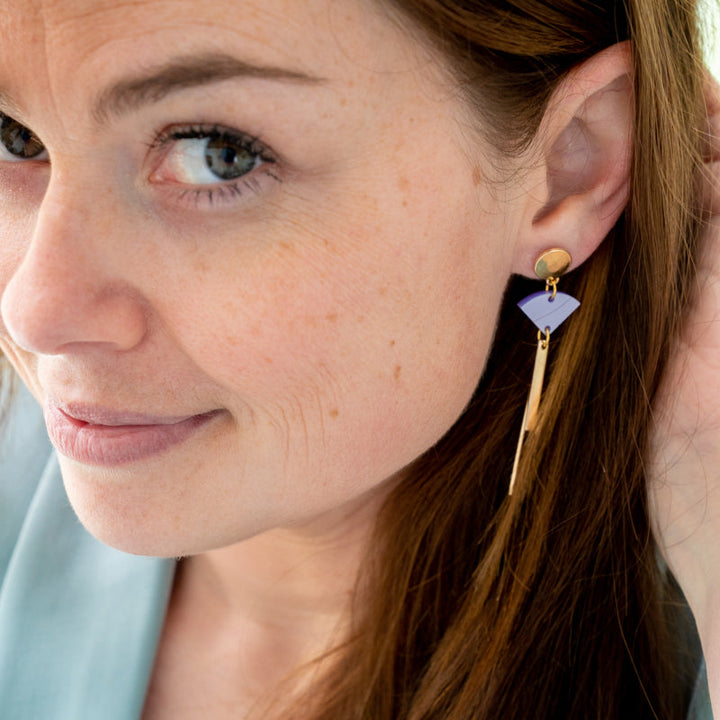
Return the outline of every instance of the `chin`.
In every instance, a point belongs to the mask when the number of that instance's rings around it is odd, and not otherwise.
[[[210,512],[201,510],[203,500],[197,497],[197,502],[178,490],[177,483],[161,475],[133,472],[125,476],[99,468],[76,465],[73,461],[61,459],[61,466],[64,484],[72,508],[85,529],[99,541],[117,550],[136,555],[175,558],[193,555],[244,540],[262,531],[260,527],[243,527],[240,518],[225,534],[217,517],[209,520]]]
[[[61,459],[62,476],[68,498],[73,509],[85,529],[102,543],[119,550],[136,555],[163,557],[172,557],[182,555],[181,548],[188,544],[182,537],[182,525],[162,500],[166,493],[150,493],[147,484],[138,482],[138,477],[134,473],[132,479],[122,479],[111,477],[103,469],[78,466],[74,462]]]
[[[76,492],[68,489],[68,497],[77,517],[88,532],[101,542],[117,550],[136,555],[162,557],[176,557],[183,554],[182,547],[188,544],[174,532],[170,533],[168,528],[160,528],[157,521],[147,510],[136,507],[128,507],[126,503],[116,502],[106,496],[101,498],[92,497],[86,492]]]

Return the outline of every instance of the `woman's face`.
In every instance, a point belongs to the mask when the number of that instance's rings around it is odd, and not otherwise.
[[[226,545],[271,528],[316,523],[378,495],[404,467],[441,437],[464,409],[483,369],[504,284],[513,264],[513,206],[486,179],[487,151],[472,127],[472,119],[431,51],[369,0],[225,0],[9,0],[0,14],[0,108],[3,114],[0,153],[0,271],[2,347],[43,404],[71,500],[82,521],[102,540],[131,552],[179,555]]]

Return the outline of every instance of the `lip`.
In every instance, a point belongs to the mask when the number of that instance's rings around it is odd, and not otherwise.
[[[104,408],[87,404],[65,404],[49,397],[46,403],[44,414],[50,440],[61,454],[82,463],[103,466],[118,466],[142,460],[162,453],[188,440],[223,411],[217,410],[201,414],[178,416],[159,416]]]

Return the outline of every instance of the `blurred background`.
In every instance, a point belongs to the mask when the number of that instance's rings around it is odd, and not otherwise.
[[[702,0],[703,6],[703,24],[706,34],[706,40],[708,55],[708,62],[716,78],[720,79],[720,0]]]

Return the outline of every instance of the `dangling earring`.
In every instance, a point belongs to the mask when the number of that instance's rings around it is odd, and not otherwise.
[[[557,291],[557,285],[560,277],[568,268],[572,261],[570,254],[565,250],[554,248],[543,253],[538,259],[535,265],[535,272],[538,278],[546,282],[545,290],[531,294],[519,302],[518,306],[532,321],[538,329],[538,342],[530,390],[526,404],[511,477],[508,494],[512,496],[524,441],[527,433],[535,431],[551,333],[569,317],[579,306],[580,302],[571,296]]]

